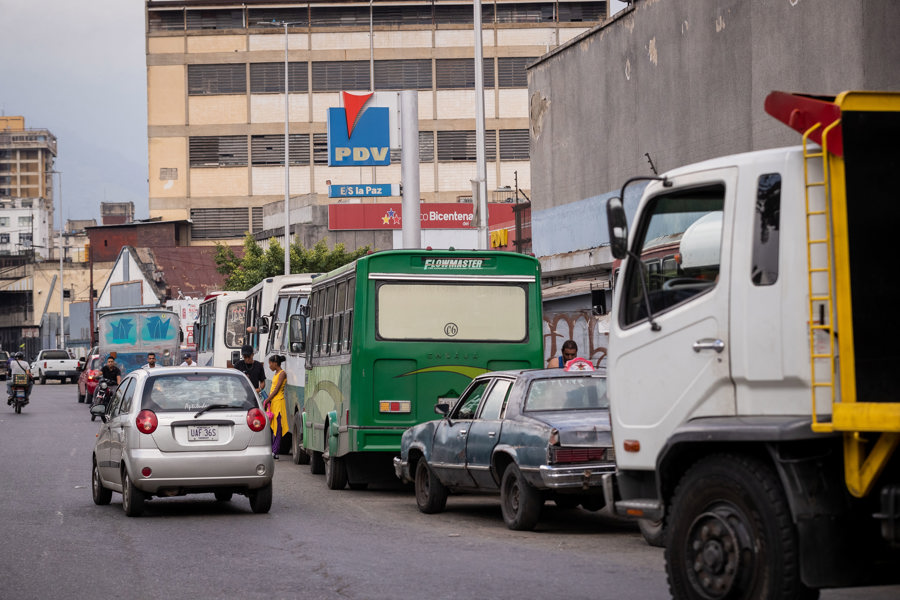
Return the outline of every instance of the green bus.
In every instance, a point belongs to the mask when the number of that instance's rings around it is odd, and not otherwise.
[[[461,251],[451,250],[399,250],[374,253],[313,280],[304,343],[307,355],[305,406],[302,415],[302,449],[309,455],[311,472],[325,475],[329,489],[361,489],[374,482],[395,480],[391,459],[399,454],[402,432],[411,426],[435,418],[434,405],[457,399],[474,376],[488,371],[543,367],[543,344],[539,261],[530,256],[496,251]]]

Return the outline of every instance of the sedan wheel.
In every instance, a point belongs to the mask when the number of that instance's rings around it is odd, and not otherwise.
[[[254,491],[250,492],[249,499],[252,512],[259,514],[268,513],[271,507],[272,501],[272,484],[270,483],[264,487]]]
[[[422,513],[431,514],[441,512],[445,509],[448,495],[448,490],[437,477],[430,468],[424,458],[420,458],[417,464],[415,476],[415,494],[418,508]]]
[[[533,530],[539,519],[543,503],[543,498],[538,490],[525,481],[519,469],[515,464],[511,464],[504,472],[501,484],[501,507],[504,520],[510,530]]]
[[[123,473],[123,481],[122,485],[123,489],[123,508],[127,516],[132,517],[138,517],[143,513],[145,501],[145,496],[143,492],[135,487],[126,469]]]
[[[77,389],[77,394],[78,402],[80,403],[84,403],[85,399],[85,394],[80,391],[80,388]]]
[[[107,505],[110,503],[112,495],[112,491],[103,486],[99,474],[99,468],[95,462],[92,471],[92,495],[94,503],[98,505]]]

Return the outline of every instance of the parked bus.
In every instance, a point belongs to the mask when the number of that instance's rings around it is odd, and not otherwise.
[[[181,359],[180,349],[181,337],[180,321],[177,314],[169,310],[160,308],[141,308],[106,312],[98,316],[99,340],[99,353],[104,357],[112,352],[116,352],[116,361],[121,367],[123,376],[147,363],[147,353],[156,352],[158,366],[180,365]]]
[[[277,301],[271,318],[270,331],[264,355],[281,354],[287,359],[282,366],[286,373],[285,397],[288,419],[288,433],[282,437],[282,445],[280,453],[287,454],[289,448],[296,464],[308,464],[308,455],[300,449],[300,418],[304,403],[304,391],[306,372],[306,356],[301,343],[301,315],[305,313],[312,285],[308,284],[285,285],[278,293]]]
[[[305,406],[302,414],[303,448],[309,455],[311,472],[324,473],[330,489],[362,488],[372,481],[393,480],[392,458],[399,454],[401,435],[410,426],[435,418],[434,405],[457,399],[473,377],[486,371],[543,367],[543,348],[539,262],[531,256],[501,252],[396,250],[371,254],[313,281],[305,343],[308,363]]]
[[[275,307],[279,291],[287,285],[300,284],[308,285],[317,274],[308,274],[299,274],[284,275],[266,278],[246,292],[246,302],[245,325],[247,333],[244,343],[252,346],[254,350],[254,359],[262,362],[265,368],[267,383],[266,390],[271,382],[272,371],[268,367],[267,352],[269,333],[272,325]],[[240,359],[238,351],[233,358]]]
[[[246,305],[244,291],[225,291],[208,295],[200,305],[198,317],[195,325],[194,336],[197,347],[197,361],[200,366],[226,367],[231,358],[232,351],[239,351],[244,342],[246,331],[245,319]]]

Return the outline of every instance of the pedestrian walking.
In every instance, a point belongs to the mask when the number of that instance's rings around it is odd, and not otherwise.
[[[271,388],[264,404],[267,412],[270,416],[270,423],[273,433],[273,441],[272,446],[273,458],[277,460],[283,434],[287,432],[288,425],[284,392],[286,373],[281,367],[286,357],[275,354],[269,357],[269,366],[273,373]]]
[[[258,394],[262,393],[265,383],[265,371],[262,363],[253,359],[253,347],[250,345],[243,345],[241,350],[242,360],[232,366],[242,372],[249,378],[251,384]]]
[[[560,356],[551,358],[548,362],[548,368],[563,368],[568,361],[577,357],[578,349],[576,342],[570,339],[562,345],[562,353]]]

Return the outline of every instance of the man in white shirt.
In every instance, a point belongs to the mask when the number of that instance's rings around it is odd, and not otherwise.
[[[154,352],[150,352],[147,357],[148,363],[141,368],[153,368],[157,367],[156,360],[156,356]]]
[[[197,365],[192,359],[191,355],[188,353],[184,354],[185,359],[181,364],[180,366],[184,367],[197,366]]]

